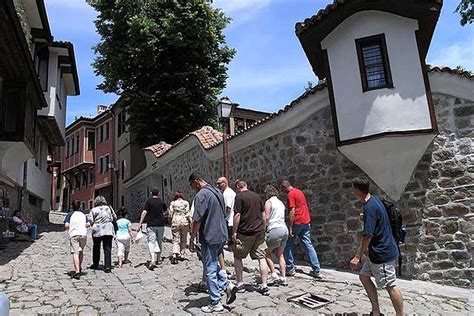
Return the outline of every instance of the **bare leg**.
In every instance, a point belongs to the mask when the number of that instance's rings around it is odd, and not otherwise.
[[[272,247],[270,247],[266,249],[266,261],[270,270],[270,271],[272,274],[275,273],[275,269],[272,256],[273,256],[273,250],[276,248]]]
[[[389,295],[396,312],[396,315],[399,316],[403,315],[403,298],[400,291],[397,287],[393,286],[394,287],[387,287],[386,289]]]
[[[219,255],[219,263],[220,269],[225,271],[225,262],[223,253],[222,253],[220,254]]]
[[[286,277],[286,262],[284,256],[284,251],[285,247],[283,246],[281,246],[276,249],[276,253],[279,260],[280,270],[281,275],[283,278]]]
[[[129,252],[130,251],[125,251],[124,254],[124,261],[127,261],[128,260]]]
[[[81,266],[82,268],[82,263],[84,258],[84,254],[83,251],[80,251],[79,254],[79,268],[80,272],[82,269]]]
[[[242,259],[234,257],[234,266],[236,275],[236,279],[238,283],[242,283],[243,281],[243,264]]]
[[[377,291],[375,286],[371,280],[369,276],[363,275],[359,275],[359,278],[365,289],[371,303],[372,307],[372,312],[374,316],[376,316],[380,315],[379,303],[378,300]]]
[[[73,256],[73,261],[76,274],[77,273],[81,272],[80,271],[80,266],[79,253],[74,253]]]
[[[263,285],[266,286],[268,277],[268,267],[267,262],[265,258],[261,258],[263,259],[259,259],[259,269]]]
[[[118,266],[121,268],[123,264],[123,256],[119,255],[118,258]]]

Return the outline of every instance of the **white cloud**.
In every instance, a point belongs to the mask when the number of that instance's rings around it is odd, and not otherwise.
[[[272,69],[261,70],[249,69],[243,69],[241,68],[234,72],[230,71],[227,87],[229,89],[241,90],[266,88],[275,89],[282,88],[310,80],[314,83],[317,82],[317,78],[311,70],[310,66],[306,64],[299,64],[295,65],[278,66]]]
[[[433,53],[431,57],[428,60],[428,64],[435,66],[448,66],[452,68],[459,66],[461,66],[470,71],[474,71],[474,39],[469,39],[464,42],[459,42],[445,47],[437,52]]]
[[[214,0],[213,5],[214,6],[221,9],[229,16],[233,19],[232,25],[246,21],[250,20],[259,14],[260,11],[270,5],[272,0]]]

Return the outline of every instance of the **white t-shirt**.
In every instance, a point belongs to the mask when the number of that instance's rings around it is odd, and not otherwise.
[[[226,218],[228,222],[228,226],[233,226],[234,209],[234,205],[236,194],[230,187],[227,187],[223,192],[225,207],[227,208],[225,209],[230,208],[230,212],[228,217]]]
[[[69,237],[80,236],[87,236],[87,233],[86,218],[85,214],[80,211],[76,211],[66,217],[65,222],[65,223],[69,223]]]
[[[279,200],[278,197],[274,196],[267,200],[271,202],[270,218],[269,216],[267,231],[269,231],[274,228],[279,227],[286,227],[285,218],[285,206],[282,201]]]

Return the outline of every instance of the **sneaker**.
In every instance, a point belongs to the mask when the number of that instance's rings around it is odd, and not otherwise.
[[[288,282],[286,277],[280,277],[278,283],[281,286],[288,286]]]
[[[98,269],[98,266],[93,264],[89,266],[89,269],[96,270]]]
[[[280,279],[281,278],[270,275],[267,280],[268,285],[277,285],[279,283]]]
[[[202,312],[207,313],[221,312],[224,310],[223,306],[221,302],[216,303],[218,304],[210,304],[206,306],[203,306],[201,309]]]
[[[317,279],[322,279],[321,273],[320,271],[316,271],[312,270],[309,274],[311,276]]]
[[[72,273],[71,274],[71,279],[81,280],[80,279],[80,273],[74,272]]]
[[[286,276],[295,276],[296,272],[295,268],[293,268],[286,271]]]
[[[260,286],[257,291],[261,294],[265,296],[269,296],[270,295],[270,291],[268,287],[269,286]]]
[[[228,282],[227,289],[226,287],[226,292],[227,296],[226,303],[228,305],[234,302],[236,298],[236,294],[238,290],[237,286],[232,283],[233,282]]]
[[[236,292],[239,293],[245,293],[246,290],[244,284],[240,284],[242,285],[236,285],[236,290],[237,288]]]
[[[148,267],[148,268],[150,271],[154,271],[154,270],[156,266],[154,264],[150,264]]]

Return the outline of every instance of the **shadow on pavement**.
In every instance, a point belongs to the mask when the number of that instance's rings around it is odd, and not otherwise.
[[[22,254],[23,251],[32,245],[36,241],[32,241],[28,239],[24,239],[22,235],[19,239],[9,241],[3,250],[0,250],[0,266],[8,264],[11,261],[15,259]],[[64,226],[60,224],[48,224],[46,225],[42,225],[38,227],[38,236],[37,240],[40,240],[42,238],[42,234],[50,232],[55,232],[64,231]]]

